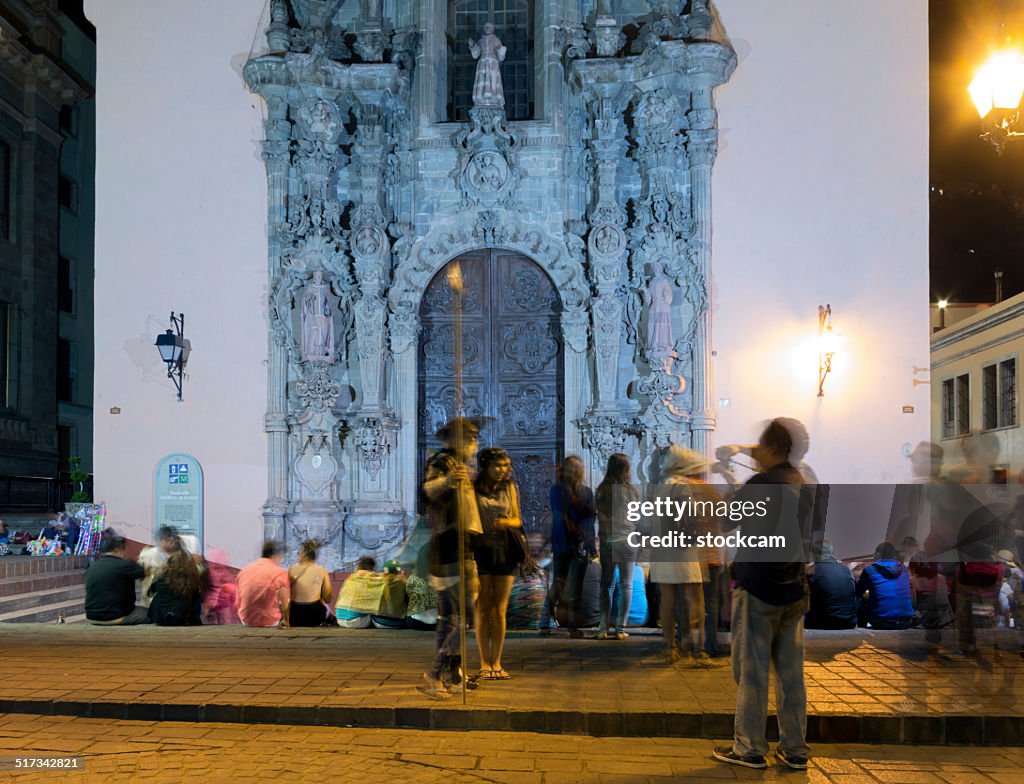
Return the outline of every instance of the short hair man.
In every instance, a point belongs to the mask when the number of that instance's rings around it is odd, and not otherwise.
[[[280,543],[268,539],[263,545],[261,558],[243,568],[236,577],[239,617],[245,626],[287,628],[288,608],[290,597],[290,587],[288,573],[282,566],[284,551]]]
[[[125,538],[107,530],[101,542],[101,555],[88,569],[86,576],[86,593],[85,608],[87,620],[96,625],[132,625],[150,623],[147,607],[136,606],[136,581],[144,577],[145,571],[138,563],[125,557],[126,543]]]
[[[806,741],[806,691],[803,672],[803,618],[807,606],[806,551],[814,500],[813,489],[804,486],[804,476],[789,462],[794,442],[783,421],[774,420],[766,426],[752,454],[761,469],[736,494],[737,501],[768,501],[769,515],[742,520],[742,534],[752,536],[783,534],[787,545],[776,554],[754,547],[740,547],[732,568],[737,585],[733,597],[733,633],[732,660],[733,674],[738,686],[733,746],[715,747],[713,757],[719,761],[750,768],[765,769],[768,746],[765,729],[768,701],[769,671],[774,665],[778,695],[779,740],[775,758],[789,769],[806,770],[809,751]]]

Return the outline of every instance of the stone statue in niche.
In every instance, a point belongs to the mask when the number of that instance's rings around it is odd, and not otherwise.
[[[478,60],[472,97],[474,107],[502,108],[505,104],[503,87],[500,70],[500,62],[505,59],[507,49],[494,33],[494,25],[488,21],[484,28],[484,35],[477,41],[469,40],[469,48],[473,57]]]
[[[654,261],[651,266],[652,277],[643,293],[643,300],[648,309],[647,320],[647,351],[652,363],[660,363],[666,372],[670,372],[672,359],[674,352],[674,345],[671,309],[674,293],[672,280],[665,274],[663,264],[659,261]]]
[[[320,361],[330,364],[334,362],[334,326],[328,287],[323,281],[323,276],[321,270],[316,270],[311,281],[306,287],[303,295],[301,312],[302,336],[302,359],[308,361]]]

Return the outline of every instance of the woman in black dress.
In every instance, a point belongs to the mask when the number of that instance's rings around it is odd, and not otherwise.
[[[506,612],[517,570],[522,560],[522,550],[513,538],[519,536],[522,527],[517,488],[511,476],[511,462],[505,449],[486,448],[478,454],[479,473],[475,483],[476,496],[483,533],[476,538],[473,549],[479,576],[480,587],[475,616],[475,628],[481,663],[480,678],[486,680],[507,680],[511,675],[502,667],[501,659],[506,630]]]

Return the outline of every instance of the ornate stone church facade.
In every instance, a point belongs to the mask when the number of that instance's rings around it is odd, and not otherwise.
[[[268,180],[269,382],[266,418],[270,480],[264,512],[265,535],[293,544],[310,535],[326,542],[328,568],[343,568],[365,552],[386,555],[398,548],[413,525],[423,458],[438,445],[435,430],[456,413],[482,418],[481,444],[508,448],[520,486],[526,529],[544,532],[549,524],[547,493],[557,461],[571,452],[583,456],[596,484],[611,452],[630,454],[640,480],[650,479],[661,449],[676,442],[708,453],[715,424],[710,368],[711,173],[718,145],[714,89],[730,79],[737,56],[721,34],[705,0],[271,0],[266,50],[243,67],[247,86],[266,103],[264,154]]]

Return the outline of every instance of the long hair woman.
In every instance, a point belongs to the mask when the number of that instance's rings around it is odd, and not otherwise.
[[[155,625],[169,626],[197,625],[202,622],[195,612],[201,593],[201,576],[191,555],[179,546],[171,554],[166,564],[160,571],[148,590],[151,599],[149,609],[150,619]]]
[[[332,594],[329,574],[324,567],[316,563],[320,544],[313,540],[306,540],[301,545],[299,562],[291,566],[288,571],[291,591],[291,602],[289,606],[289,623],[291,627],[317,627],[324,624]]]
[[[639,500],[639,493],[631,483],[631,466],[627,456],[617,452],[609,457],[605,476],[596,491],[596,504],[600,545],[599,550],[601,569],[600,596],[600,608],[601,618],[597,639],[626,639],[625,625],[632,597],[632,582],[637,552],[628,545],[628,535],[636,530],[636,524],[627,520],[626,505]],[[614,576],[617,568],[619,599],[616,617],[612,623],[611,614]]]
[[[557,605],[565,604],[570,637],[584,637],[579,627],[579,611],[587,565],[590,557],[596,553],[594,525],[596,514],[593,490],[584,484],[584,464],[577,455],[566,456],[559,467],[557,481],[550,491],[550,501],[552,513],[551,545],[552,553],[552,578],[540,631],[542,635],[551,633],[551,620],[555,617]]]
[[[478,475],[474,485],[483,534],[477,537],[473,547],[480,584],[475,617],[475,628],[481,663],[480,678],[486,680],[506,680],[511,676],[502,666],[502,655],[506,629],[506,613],[516,573],[525,553],[519,544],[522,525],[517,489],[511,474],[511,461],[505,449],[485,448],[478,453]]]

